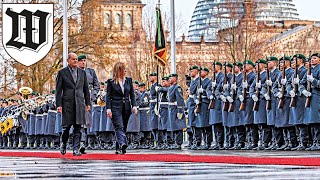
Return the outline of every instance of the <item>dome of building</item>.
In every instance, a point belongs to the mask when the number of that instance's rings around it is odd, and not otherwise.
[[[244,2],[251,2],[253,5],[253,10],[256,21],[262,21],[266,24],[271,25],[276,25],[280,22],[284,20],[298,20],[299,16],[293,0],[199,0],[193,14],[190,24],[188,34],[189,39],[199,39],[203,35],[207,39],[215,39],[216,32],[220,29],[231,27],[237,25],[237,21],[235,19],[240,19],[244,15],[245,9]]]

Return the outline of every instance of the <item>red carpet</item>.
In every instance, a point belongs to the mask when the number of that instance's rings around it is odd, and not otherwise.
[[[0,152],[0,156],[13,157],[27,157],[50,158],[58,158],[74,160],[100,160],[123,161],[137,161],[160,162],[184,162],[207,163],[216,163],[239,164],[266,165],[286,165],[309,166],[320,166],[320,158],[312,158],[302,157],[298,158],[282,157],[259,157],[237,156],[216,156],[210,155],[206,156],[198,155],[169,154],[128,154],[124,155],[106,154],[88,154],[78,157],[74,157],[70,152],[63,157],[60,153],[42,152]]]

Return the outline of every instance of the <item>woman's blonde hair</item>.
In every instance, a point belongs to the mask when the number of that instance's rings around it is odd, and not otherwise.
[[[112,79],[116,82],[117,85],[119,83],[119,79],[124,79],[125,73],[125,64],[122,62],[118,62],[114,65],[113,70],[113,75]]]

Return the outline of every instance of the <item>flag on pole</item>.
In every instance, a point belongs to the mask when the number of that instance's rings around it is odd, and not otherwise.
[[[155,43],[154,50],[154,56],[158,61],[161,64],[159,65],[165,66],[166,62],[167,62],[166,55],[166,42],[165,38],[164,33],[162,22],[160,9],[158,8],[156,8],[156,20],[157,24],[156,31]]]

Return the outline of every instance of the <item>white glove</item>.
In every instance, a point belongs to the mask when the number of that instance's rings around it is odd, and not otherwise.
[[[198,88],[197,92],[199,93],[203,93],[204,89],[202,88]]]
[[[239,95],[239,97],[238,97],[241,102],[245,101],[244,100],[244,99],[243,95]]]
[[[215,88],[216,86],[216,81],[212,82],[212,87]]]
[[[281,92],[279,92],[275,94],[276,97],[281,98],[283,97],[281,96],[283,96]]]
[[[209,98],[210,100],[214,99],[214,96],[212,95],[211,94]]]
[[[160,86],[156,86],[155,89],[155,90],[157,93],[160,88]]]
[[[265,101],[266,99],[267,101],[271,99],[269,95],[268,94],[264,94]]]
[[[266,85],[271,86],[272,86],[272,81],[270,80],[266,80]]]
[[[179,120],[182,119],[183,115],[183,113],[177,113],[177,117]]]
[[[313,82],[314,79],[312,75],[307,75],[307,81],[312,82]]]
[[[199,104],[199,100],[197,98],[195,101],[196,104]]]
[[[231,89],[235,91],[237,89],[237,85],[235,83],[231,85]]]
[[[257,102],[258,101],[258,97],[254,94],[253,96],[252,94],[252,98],[254,102]]]
[[[133,113],[136,114],[137,114],[138,111],[136,106],[134,106],[133,109]]]
[[[303,90],[302,93],[304,96],[309,97],[311,96],[311,93],[309,91],[305,90]]]
[[[286,81],[286,77],[285,79],[281,79],[281,83],[282,85],[286,85],[287,79]]]
[[[231,103],[235,102],[234,101],[230,96],[227,96],[227,100]]]
[[[256,83],[256,88],[259,88],[260,90],[261,86],[261,81],[260,81]]]
[[[223,85],[223,90],[226,91],[228,87],[228,83]]]
[[[289,93],[289,94],[291,97],[295,97],[295,93],[292,89]]]
[[[293,78],[293,84],[298,85],[300,80],[299,77],[297,78]]]
[[[158,110],[157,106],[155,106],[154,111],[157,116],[160,116],[160,114]]]
[[[244,89],[245,88],[248,88],[248,84],[247,81],[244,81],[242,85]]]
[[[220,99],[224,102],[226,102],[226,97],[224,95],[220,95]]]

